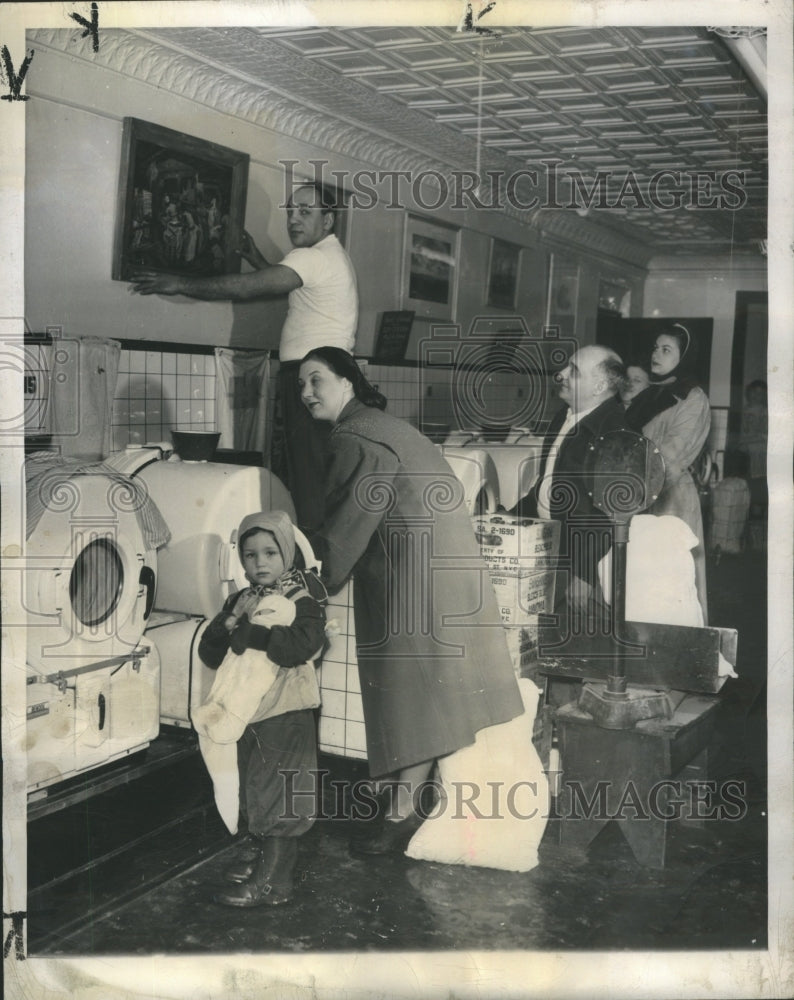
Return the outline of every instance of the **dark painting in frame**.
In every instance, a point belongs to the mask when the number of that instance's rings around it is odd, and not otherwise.
[[[520,246],[495,238],[491,242],[491,249],[488,275],[487,306],[515,310],[521,250]]]
[[[208,141],[138,119],[124,118],[112,276],[114,280],[129,280],[136,271],[145,270],[191,276],[209,276],[240,272],[239,248],[243,230],[250,155]]]

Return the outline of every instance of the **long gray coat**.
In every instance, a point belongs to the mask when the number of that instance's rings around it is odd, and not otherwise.
[[[324,524],[313,540],[323,563],[323,575],[332,593],[353,573],[356,638],[370,774],[377,777],[472,744],[478,730],[519,716],[523,708],[487,569],[480,556],[461,487],[438,448],[408,423],[354,400],[346,405],[331,434]]]

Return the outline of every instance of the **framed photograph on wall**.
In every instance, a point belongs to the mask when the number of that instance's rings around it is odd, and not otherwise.
[[[403,310],[413,310],[418,317],[448,320],[453,320],[457,286],[459,250],[459,229],[418,216],[408,214],[406,218],[403,259],[402,304]]]
[[[577,308],[579,283],[579,267],[576,262],[556,253],[552,253],[550,265],[549,290],[547,317],[547,326],[558,327],[560,336],[574,336],[576,331]]]
[[[623,282],[607,279],[599,279],[598,309],[614,313],[626,318],[630,316],[631,294],[631,289]]]
[[[517,292],[521,251],[521,247],[494,237],[491,241],[487,291],[487,305],[511,310],[515,309]]]
[[[135,118],[124,118],[112,275],[114,280],[129,280],[134,272],[141,269],[192,276],[206,276],[240,272],[240,258],[238,254],[243,228],[248,181],[249,155],[241,152]]]

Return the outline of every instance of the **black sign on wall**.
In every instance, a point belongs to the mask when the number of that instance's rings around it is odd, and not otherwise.
[[[383,313],[377,336],[373,361],[400,361],[404,359],[406,350],[410,336],[415,312],[408,310],[401,311],[387,311]]]

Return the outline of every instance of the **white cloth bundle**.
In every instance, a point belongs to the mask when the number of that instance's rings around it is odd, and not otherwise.
[[[631,520],[626,555],[626,621],[632,621],[698,627],[703,627],[704,619],[697,592],[693,551],[699,543],[693,531],[682,519],[671,515],[635,515]],[[611,596],[611,552],[599,562],[599,579],[608,604]],[[719,676],[737,676],[726,659],[719,654]]]
[[[537,850],[547,823],[549,808],[548,780],[532,741],[533,726],[540,692],[530,680],[522,678],[518,680],[525,712],[509,722],[486,728],[477,733],[475,743],[438,760],[441,783],[439,802],[411,840],[405,853],[414,859],[525,872],[538,864]]]
[[[280,668],[262,650],[245,650],[241,655],[229,650],[218,669],[206,702],[192,712],[192,721],[199,735],[199,748],[212,781],[216,807],[231,834],[237,833],[239,814],[239,777],[236,745],[246,726],[256,713],[262,700],[276,681]],[[280,594],[268,594],[263,597],[251,619],[253,624],[269,627],[277,625],[289,626],[295,618],[295,603]]]

